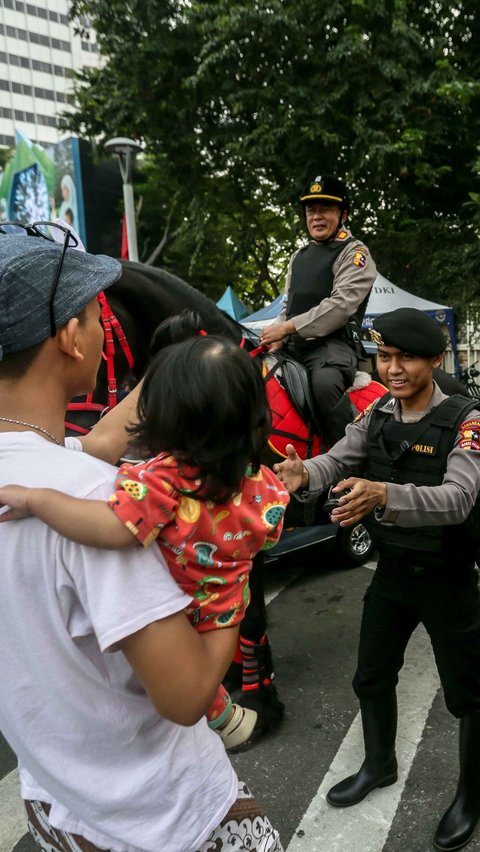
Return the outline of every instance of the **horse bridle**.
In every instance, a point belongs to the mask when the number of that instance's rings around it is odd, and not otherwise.
[[[118,388],[115,370],[115,354],[116,348],[115,337],[126,359],[129,369],[134,367],[134,358],[128,341],[121,325],[110,306],[104,292],[96,296],[101,306],[101,321],[104,331],[104,344],[103,357],[106,362],[107,380],[107,404],[93,402],[93,392],[89,393],[82,402],[71,402],[67,407],[67,412],[98,412],[99,419],[104,413],[114,407],[118,401]],[[89,429],[65,420],[65,427],[74,432],[85,435],[89,433]]]
[[[97,412],[99,418],[105,413],[116,405],[118,401],[118,388],[115,370],[115,354],[116,348],[115,337],[124,354],[129,368],[133,370],[134,358],[131,349],[121,324],[113,312],[103,291],[96,297],[101,305],[101,320],[104,331],[104,346],[103,357],[106,362],[107,380],[107,404],[93,402],[93,392],[89,393],[83,401],[68,403],[67,412]],[[65,427],[74,432],[84,435],[89,433],[90,429],[65,420]],[[255,357],[268,351],[268,347],[261,345],[248,353],[251,357]],[[245,338],[241,337],[240,347],[245,346]]]

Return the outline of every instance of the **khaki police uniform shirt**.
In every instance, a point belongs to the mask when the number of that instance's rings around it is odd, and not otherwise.
[[[332,267],[334,277],[331,295],[310,310],[291,318],[299,335],[304,338],[322,337],[344,327],[370,292],[377,274],[375,264],[365,244],[354,238],[336,258]],[[283,306],[276,322],[284,322],[286,318],[286,308],[291,278],[293,261],[302,248],[291,256],[287,274],[285,290],[282,302]],[[331,244],[336,245],[352,237],[351,232],[344,227]]]
[[[480,440],[476,432],[480,432],[480,410],[471,410],[459,427],[454,447],[449,456],[442,484],[437,486],[418,486],[411,484],[386,483],[386,504],[383,515],[377,517],[381,522],[403,527],[446,525],[459,524],[468,517],[480,489]],[[329,452],[306,461],[305,466],[309,474],[308,491],[300,492],[297,499],[308,500],[314,493],[323,491],[330,485],[355,474],[363,465],[367,456],[367,432],[373,406],[369,406],[362,417],[347,427],[345,437],[336,443]],[[401,420],[400,402],[391,398],[380,410],[390,413],[396,420]],[[436,406],[447,397],[434,382],[434,392],[426,411]]]

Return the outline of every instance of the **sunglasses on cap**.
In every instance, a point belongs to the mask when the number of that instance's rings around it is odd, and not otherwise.
[[[76,247],[79,242],[75,234],[66,227],[57,223],[45,221],[40,221],[26,225],[20,222],[14,221],[7,221],[5,222],[0,222],[0,234],[20,236],[27,236],[40,237],[52,242],[62,245],[62,250],[55,273],[49,304],[50,328],[50,333],[53,338],[56,334],[56,330],[54,308],[54,300],[60,277],[66,251],[69,246]]]

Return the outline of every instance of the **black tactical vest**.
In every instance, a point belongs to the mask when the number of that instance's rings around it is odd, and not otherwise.
[[[430,411],[419,422],[408,424],[396,421],[391,414],[377,410],[391,398],[387,393],[374,407],[369,423],[367,442],[368,463],[366,477],[371,480],[423,486],[434,486],[442,483],[447,464],[448,457],[454,446],[458,426],[471,410],[478,407],[478,401],[471,400],[466,402],[464,397],[457,395],[448,398]],[[465,531],[465,523],[446,526],[425,526],[409,528],[384,525],[376,521],[373,515],[365,520],[381,555],[398,555],[400,551],[422,564],[434,564],[441,557],[448,560],[453,554],[470,562],[475,551],[475,545]]]
[[[352,236],[342,242],[320,243],[311,242],[304,248],[299,251],[293,261],[286,311],[286,320],[306,312],[320,304],[323,299],[329,297],[332,293],[334,277],[332,268],[335,260],[349,242],[355,241]],[[362,323],[368,301],[368,293],[355,313],[350,317],[346,328],[341,328],[324,337],[316,337],[314,341],[298,341],[301,346],[309,348],[309,343],[315,347],[328,339],[338,339],[348,344],[356,353],[361,358],[364,354],[360,344]]]
[[[327,243],[327,244],[312,242],[298,252],[293,261],[286,313],[286,318],[288,319],[308,311],[319,304],[324,299],[331,295],[334,277],[332,267],[335,260],[348,243],[352,242],[354,238],[350,237],[344,241]]]

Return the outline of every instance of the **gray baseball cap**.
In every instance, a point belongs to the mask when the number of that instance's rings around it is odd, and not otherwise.
[[[38,237],[0,234],[0,360],[7,354],[27,349],[48,338],[50,334],[50,322],[49,305],[62,248],[60,244]],[[121,264],[115,259],[102,255],[94,255],[67,247],[53,304],[56,328],[60,327],[76,315],[96,296],[120,278],[122,271]]]

